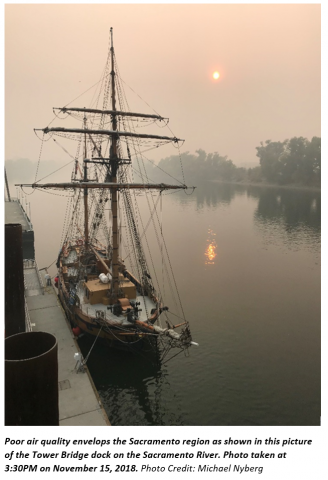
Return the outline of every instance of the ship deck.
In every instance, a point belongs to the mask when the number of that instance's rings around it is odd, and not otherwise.
[[[93,304],[88,303],[84,303],[84,290],[82,286],[77,290],[77,294],[80,300],[81,309],[84,314],[92,317],[96,317],[98,311],[104,312],[105,318],[107,320],[114,324],[122,325],[131,326],[131,323],[122,315],[118,317],[112,313],[113,312],[106,307],[108,306],[101,303]],[[141,304],[137,307],[142,310],[139,314],[138,320],[146,322],[151,315],[151,310],[155,308],[156,304],[148,297],[144,297],[138,294],[135,300],[137,302]]]

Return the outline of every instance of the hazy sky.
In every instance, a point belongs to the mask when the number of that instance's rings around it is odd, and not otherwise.
[[[110,26],[114,28],[115,50],[121,76],[149,105],[162,115],[170,117],[170,127],[176,135],[186,140],[182,150],[193,152],[200,148],[208,152],[216,151],[231,158],[237,165],[258,164],[255,147],[267,139],[282,140],[296,136],[321,136],[320,36],[321,8],[319,4],[258,4],[114,5],[5,5],[5,160],[20,158],[38,159],[40,144],[32,129],[44,127],[53,119],[52,108],[65,105],[99,80],[107,57]],[[220,72],[220,80],[214,81],[211,74],[216,70]],[[160,151],[156,151],[155,160],[161,158]]]

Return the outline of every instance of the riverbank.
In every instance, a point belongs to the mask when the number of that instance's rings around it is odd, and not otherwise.
[[[310,186],[298,185],[294,184],[282,185],[274,184],[263,182],[257,182],[239,181],[241,182],[235,181],[227,181],[215,179],[211,180],[208,181],[212,183],[238,185],[247,187],[250,186],[254,187],[273,188],[300,190],[312,191],[321,192],[321,187]]]

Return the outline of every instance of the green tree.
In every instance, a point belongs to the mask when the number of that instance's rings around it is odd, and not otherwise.
[[[311,142],[308,143],[307,152],[307,156],[312,165],[313,179],[314,183],[319,185],[321,180],[321,138],[319,137],[313,137],[311,141]]]
[[[307,139],[303,137],[294,137],[289,140],[286,150],[286,154],[284,158],[282,171],[283,183],[300,183],[305,184],[312,175],[312,166],[308,159],[307,153],[308,143],[309,143]]]
[[[256,155],[260,158],[260,164],[263,176],[267,181],[275,183],[281,183],[283,166],[286,159],[286,147],[288,140],[283,141],[285,142],[272,142],[270,139],[264,142],[266,143],[261,142],[259,147],[256,147],[257,153]]]
[[[283,142],[272,142],[268,139],[265,143],[261,142],[260,146],[256,147],[257,155],[260,159],[261,172],[264,178],[268,181],[279,184],[288,184],[315,185],[320,185],[321,169],[321,139],[318,137],[313,137],[311,141],[303,137],[294,137]]]

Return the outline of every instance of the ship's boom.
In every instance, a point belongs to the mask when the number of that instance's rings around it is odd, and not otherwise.
[[[130,137],[170,141],[175,143],[179,142],[184,142],[184,140],[174,137],[163,136],[148,134],[143,134],[131,132],[112,130],[98,130],[78,128],[75,129],[73,128],[55,127],[49,128],[47,127],[43,129],[35,129],[35,131],[41,130],[45,134],[53,132],[66,133],[72,133],[96,135],[101,135],[110,136],[115,138],[124,137]]]
[[[48,188],[71,189],[82,189],[86,188],[91,189],[113,189],[117,190],[126,189],[148,189],[146,190],[155,189],[159,190],[176,189],[182,189],[195,188],[193,187],[189,187],[183,184],[179,185],[172,185],[161,183],[162,184],[124,183],[118,183],[108,182],[104,183],[90,182],[86,182],[83,181],[79,182],[55,183],[40,184],[36,183],[32,184],[15,184],[15,186],[37,188]]]
[[[69,112],[76,112],[91,113],[105,115],[112,115],[128,117],[134,117],[145,118],[156,119],[161,121],[164,120],[168,121],[170,119],[160,116],[161,115],[147,114],[130,112],[126,112],[113,110],[106,110],[86,108],[71,107],[69,108],[65,107],[59,108],[54,106],[54,110],[58,110],[64,113]]]

